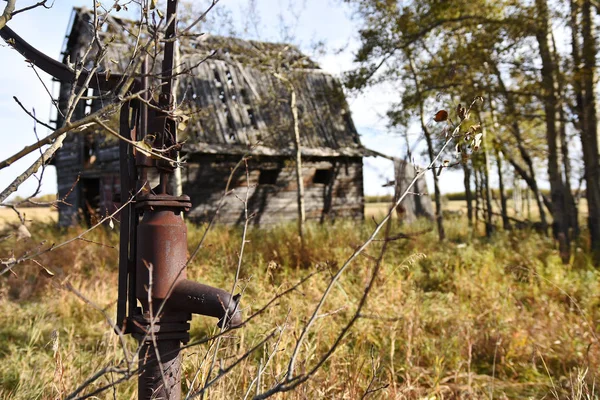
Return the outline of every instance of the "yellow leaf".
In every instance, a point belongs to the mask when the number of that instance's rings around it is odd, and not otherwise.
[[[152,147],[150,144],[143,140],[135,142],[134,141],[135,146],[139,152],[140,151],[144,156],[151,157]]]

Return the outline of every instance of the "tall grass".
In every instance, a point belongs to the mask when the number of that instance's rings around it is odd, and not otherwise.
[[[600,314],[600,277],[583,250],[575,251],[570,264],[564,267],[551,240],[531,232],[497,233],[491,242],[470,231],[464,221],[457,219],[447,223],[448,242],[439,244],[434,231],[411,240],[396,240],[389,245],[376,286],[357,324],[332,356],[309,382],[283,398],[409,398],[599,398],[595,385],[600,359],[597,333]],[[37,261],[56,274],[51,278],[36,264],[18,266],[14,275],[0,278],[0,398],[31,399],[62,398],[100,368],[121,362],[122,353],[118,340],[102,316],[64,288],[66,281],[113,316],[116,308],[117,249],[79,241],[58,251],[45,253]],[[208,399],[242,398],[270,388],[285,371],[296,339],[334,271],[370,233],[372,223],[341,222],[330,225],[308,225],[305,248],[302,252],[293,224],[265,229],[250,229],[242,272],[243,308],[247,316],[316,269],[321,271],[243,328],[227,335],[218,357],[224,368],[278,327],[274,337],[211,388]],[[299,373],[310,368],[329,347],[347,320],[351,317],[368,280],[380,242],[374,243],[340,279],[301,349],[296,369]],[[189,278],[229,289],[237,263],[241,232],[238,228],[217,227],[208,237],[204,247],[189,269]],[[45,241],[58,243],[81,232],[80,227],[62,232],[48,224],[31,227],[33,238],[28,242],[0,241],[0,254],[20,253]],[[196,373],[200,371],[194,387],[206,377],[210,362],[203,362],[210,345],[201,345],[184,350],[184,389],[188,389]],[[212,319],[194,316],[191,333],[192,342],[218,331]],[[129,381],[101,394],[99,398],[135,399],[135,381]],[[97,230],[87,239],[115,247],[119,239],[113,230]],[[190,253],[201,236],[204,227],[189,225]],[[105,385],[119,376],[108,374],[89,388]],[[395,227],[393,231],[422,230],[428,222],[422,222],[408,228]],[[257,385],[255,379],[260,365],[264,368]]]

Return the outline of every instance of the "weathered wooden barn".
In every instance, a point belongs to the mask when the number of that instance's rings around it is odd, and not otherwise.
[[[180,138],[185,141],[181,152],[185,162],[180,179],[182,192],[191,197],[193,208],[187,215],[190,219],[200,221],[210,219],[216,211],[233,167],[246,153],[251,156],[248,162],[248,180],[245,168],[238,169],[233,178],[233,193],[227,194],[218,219],[223,223],[239,223],[244,221],[244,199],[248,196],[248,210],[254,224],[269,224],[297,218],[297,187],[295,177],[293,120],[290,103],[291,91],[267,64],[277,60],[293,83],[298,105],[306,215],[308,219],[324,220],[341,217],[362,219],[364,214],[363,177],[363,156],[374,155],[362,146],[351,117],[340,83],[292,46],[220,37],[201,36],[184,42],[179,47],[179,68],[191,71],[178,77],[177,99],[189,120]],[[93,219],[94,214],[102,215],[115,209],[113,194],[119,190],[118,149],[117,141],[98,130],[91,129],[85,134],[71,134],[53,162],[57,169],[59,196],[67,201],[60,208],[59,224],[68,225],[81,218]],[[76,60],[91,40],[90,11],[75,8],[63,52],[64,60]],[[126,38],[131,22],[113,18],[100,35],[114,40],[107,60],[112,67],[126,65],[130,51]],[[76,109],[74,120],[102,106],[101,99],[81,102]],[[71,85],[62,83],[58,103],[64,108]]]

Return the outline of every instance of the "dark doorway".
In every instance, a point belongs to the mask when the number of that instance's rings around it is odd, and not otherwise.
[[[333,171],[332,167],[327,169],[317,169],[313,177],[313,183],[318,184],[323,184],[327,185],[331,183],[333,175]]]
[[[259,182],[258,180],[259,185],[275,185],[280,172],[280,169],[261,169],[259,175]]]
[[[80,210],[83,222],[87,225],[90,226],[98,222],[100,215],[100,178],[85,178],[80,181],[80,187],[81,199]]]

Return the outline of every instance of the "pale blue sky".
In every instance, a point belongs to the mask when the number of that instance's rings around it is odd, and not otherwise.
[[[337,76],[352,67],[352,55],[358,46],[356,33],[357,23],[352,21],[352,10],[340,0],[221,0],[211,21],[206,27],[207,31],[217,34],[235,34],[240,37],[272,41],[281,41],[292,35],[296,45],[309,54],[327,71]],[[1,71],[0,76],[0,120],[2,124],[0,159],[5,159],[35,140],[32,120],[21,110],[12,97],[16,96],[30,110],[34,108],[38,117],[43,120],[49,120],[51,103],[45,89],[32,70],[16,52],[3,44],[0,48]],[[391,102],[397,100],[397,95],[391,88],[378,87],[348,98],[354,121],[365,146],[389,155],[403,156],[403,140],[388,131],[384,115]],[[89,1],[75,0],[56,0],[51,10],[37,9],[18,15],[8,25],[34,46],[58,60],[73,6],[90,6]],[[386,192],[380,185],[393,177],[391,163],[387,160],[368,158],[365,162],[365,194],[378,194]],[[0,176],[0,188],[4,188],[36,158],[33,154],[3,170]],[[445,172],[441,183],[443,192],[462,191],[462,175],[457,172]],[[43,180],[42,193],[54,193],[56,189],[56,176],[53,167],[47,169]],[[17,193],[22,196],[30,194],[38,184],[31,178]],[[56,95],[57,88],[46,74],[40,72],[45,85]],[[324,54],[314,54],[313,47],[317,41],[325,42]],[[38,127],[37,131],[40,136],[45,136],[48,132],[44,127]],[[411,136],[416,139],[420,133],[416,130]],[[19,2],[18,7],[26,6],[27,2]],[[417,163],[424,164],[427,160],[417,159]],[[248,12],[254,4],[255,14]]]

